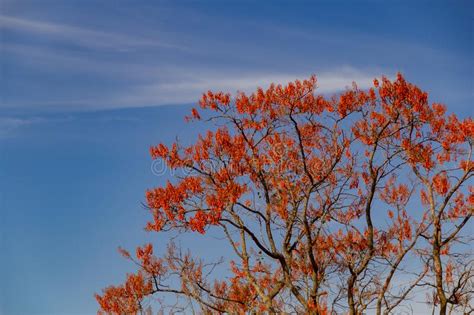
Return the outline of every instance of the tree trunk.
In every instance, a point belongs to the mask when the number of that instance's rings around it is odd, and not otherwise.
[[[355,309],[354,293],[355,275],[353,275],[349,278],[348,283],[348,296],[349,314],[352,315],[357,315],[356,308]]]
[[[436,282],[436,290],[440,305],[440,310],[439,315],[446,315],[447,311],[447,300],[446,295],[443,288],[443,271],[441,257],[440,253],[441,245],[440,247],[441,234],[439,221],[435,221],[435,226],[433,248],[433,259],[434,267]]]

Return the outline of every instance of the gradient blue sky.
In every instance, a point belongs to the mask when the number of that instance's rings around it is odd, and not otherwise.
[[[363,87],[382,74],[393,76],[399,70],[408,79],[430,92],[430,99],[445,103],[450,111],[463,116],[473,116],[473,3],[468,1],[444,2],[421,1],[416,5],[404,1],[382,2],[329,1],[316,3],[308,2],[207,1],[195,2],[127,1],[34,1],[2,0],[0,7],[0,250],[0,313],[7,315],[40,314],[94,314],[97,307],[92,295],[105,285],[121,281],[125,273],[134,267],[117,255],[116,246],[132,248],[149,240],[162,247],[167,241],[167,235],[147,234],[142,229],[148,216],[141,206],[145,189],[162,184],[167,177],[152,174],[148,149],[151,144],[173,141],[177,137],[190,142],[203,127],[184,123],[183,117],[202,92],[209,89],[242,90],[247,91],[274,81],[282,83],[316,73],[322,93],[336,92],[355,81]],[[199,238],[188,243],[203,254],[213,254],[213,247]]]

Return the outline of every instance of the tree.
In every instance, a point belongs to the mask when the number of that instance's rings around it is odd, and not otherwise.
[[[184,170],[165,186],[147,190],[145,201],[153,219],[145,226],[148,231],[190,233],[220,233],[235,255],[222,261],[208,262],[171,243],[163,257],[154,256],[151,243],[137,248],[135,256],[120,248],[121,253],[139,266],[137,273],[128,275],[124,285],[107,287],[96,299],[105,313],[141,313],[152,303],[148,297],[174,295],[178,301],[171,306],[161,299],[161,307],[181,310],[198,308],[203,314],[236,313],[297,313],[318,314],[341,313],[359,314],[373,308],[377,314],[387,314],[397,308],[408,307],[411,299],[429,292],[427,302],[444,314],[450,309],[473,311],[472,297],[473,285],[472,239],[466,229],[473,214],[474,188],[468,184],[474,173],[472,154],[474,123],[470,117],[460,121],[455,115],[447,116],[443,104],[429,104],[427,94],[408,82],[399,74],[394,82],[384,77],[365,92],[356,86],[330,98],[316,94],[316,78],[260,89],[250,95],[241,92],[233,99],[229,94],[206,92],[200,101],[200,111],[193,109],[189,120],[201,120],[209,124],[210,130],[190,146],[158,144],[150,149],[153,159],[163,159],[172,170]],[[227,276],[217,277],[212,273],[217,264],[229,266]]]

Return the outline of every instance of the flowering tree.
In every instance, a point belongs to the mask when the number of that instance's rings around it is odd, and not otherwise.
[[[473,311],[472,297],[473,283],[472,240],[467,230],[474,206],[474,188],[468,184],[474,173],[472,154],[474,123],[470,117],[460,121],[455,115],[446,116],[443,104],[429,104],[427,94],[398,75],[394,82],[384,78],[367,91],[360,90],[356,85],[337,96],[327,98],[316,94],[316,77],[286,85],[271,85],[267,90],[259,89],[251,95],[240,93],[233,99],[229,94],[208,92],[200,100],[200,112],[194,108],[189,120],[204,120],[211,129],[190,146],[158,144],[150,149],[153,159],[163,159],[170,169],[186,171],[165,186],[148,190],[146,194],[147,205],[152,218],[145,228],[149,231],[176,231],[186,233],[220,233],[235,254],[224,261],[210,262],[170,243],[165,255],[155,257],[151,243],[137,249],[135,256],[122,249],[121,253],[139,266],[137,273],[128,275],[124,285],[107,287],[96,298],[103,312],[122,314],[145,312],[149,304],[177,310],[199,309],[204,314],[237,313],[298,313],[317,314],[342,313],[359,314],[372,308],[379,314],[387,314],[395,309],[408,306],[411,299],[427,294],[427,302],[444,314],[451,309]],[[216,277],[212,270],[220,263],[229,267],[225,276]],[[166,295],[173,295],[177,302],[167,303]]]

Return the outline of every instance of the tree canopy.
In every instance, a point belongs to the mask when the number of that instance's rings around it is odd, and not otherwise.
[[[374,80],[373,87],[366,90],[353,86],[331,97],[318,94],[316,77],[290,83],[285,86],[273,84],[265,90],[260,88],[250,95],[242,92],[234,96],[221,92],[207,92],[201,97],[199,109],[193,109],[188,119],[204,121],[210,128],[191,145],[185,146],[177,142],[171,145],[159,144],[150,148],[152,159],[162,159],[170,169],[182,171],[164,186],[150,189],[146,192],[146,204],[151,216],[146,228],[149,232],[207,233],[211,228],[235,254],[220,261],[211,261],[173,243],[168,244],[166,254],[155,256],[152,243],[139,247],[134,254],[120,248],[122,255],[137,263],[137,273],[128,274],[123,285],[106,287],[96,298],[102,312],[117,314],[145,313],[149,306],[178,311],[191,310],[204,314],[285,313],[324,314],[361,314],[369,309],[383,315],[408,306],[413,299],[424,301],[444,314],[451,309],[473,313],[473,282],[472,237],[468,230],[474,207],[473,160],[474,122],[471,117],[460,119],[455,114],[447,115],[445,105],[428,102],[428,94],[399,75],[394,79]],[[219,275],[213,272],[219,263],[229,271]]]

